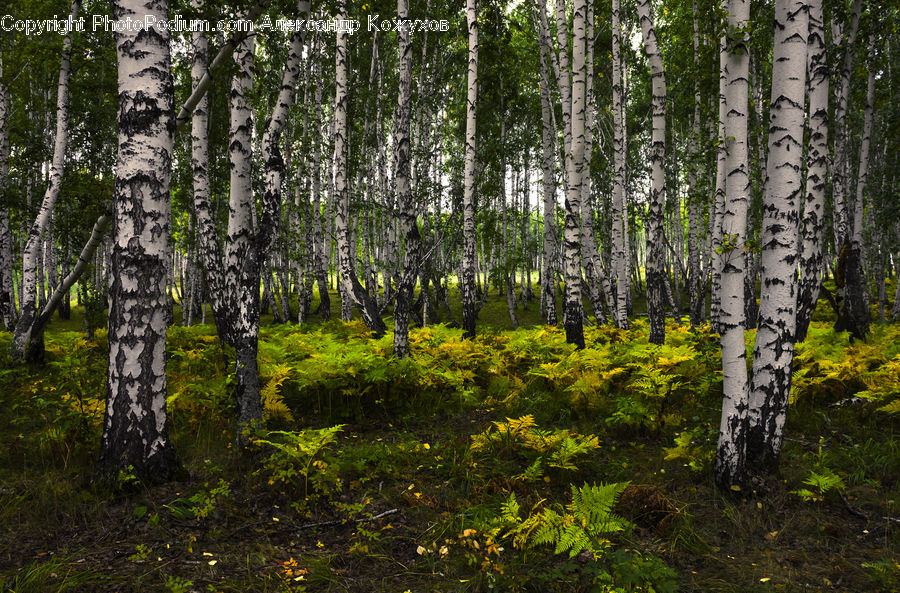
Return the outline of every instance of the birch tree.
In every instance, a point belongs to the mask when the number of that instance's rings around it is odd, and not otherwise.
[[[56,115],[56,123],[53,144],[53,154],[46,188],[39,211],[28,232],[28,236],[23,255],[22,268],[20,312],[10,347],[10,354],[14,362],[21,360],[31,334],[33,323],[38,313],[38,277],[37,270],[44,235],[50,224],[61,187],[67,152],[69,129],[68,119],[73,35],[70,31],[63,39],[61,60],[57,86]],[[77,18],[80,7],[80,0],[73,0],[70,10],[70,19]]]
[[[0,46],[0,322],[3,328],[12,329],[14,324],[15,305],[12,287],[12,267],[11,238],[9,224],[9,211],[7,200],[10,149],[9,144],[9,107],[10,103],[8,91],[3,80],[3,63],[2,46]]]
[[[742,483],[745,473],[746,419],[749,393],[744,340],[744,313],[745,235],[750,188],[747,122],[748,118],[749,38],[747,31],[750,9],[750,0],[728,0],[726,9],[727,15],[726,51],[722,56],[725,60],[725,117],[724,136],[726,149],[725,164],[725,194],[722,218],[722,240],[719,248],[721,276],[720,300],[718,322],[722,352],[723,378],[723,403],[717,450],[713,469],[716,482],[721,488]]]
[[[174,142],[173,100],[168,31],[164,28],[139,31],[129,28],[117,34],[119,113],[118,155],[113,200],[113,239],[110,255],[112,278],[109,293],[109,359],[106,406],[99,460],[100,472],[113,476],[124,469],[150,481],[166,480],[176,471],[178,463],[170,438],[166,406],[166,363],[165,352],[167,305],[166,290],[169,225],[169,193]],[[166,21],[168,14],[167,0],[116,0],[113,6],[115,19],[143,19],[146,14]]]
[[[368,328],[379,338],[386,332],[386,327],[379,314],[376,304],[360,282],[355,269],[356,253],[356,242],[351,240],[350,201],[347,159],[347,140],[348,136],[347,115],[349,58],[347,54],[349,31],[340,29],[337,33],[334,120],[334,170],[335,234],[337,239],[338,261],[340,276],[342,304],[346,302],[358,308]],[[339,4],[339,18],[347,20],[346,3],[342,0]]]
[[[809,145],[807,161],[806,191],[803,210],[799,262],[800,275],[797,308],[796,340],[801,342],[805,339],[812,314],[817,303],[824,266],[823,245],[825,225],[824,212],[828,162],[828,135],[829,131],[828,108],[830,76],[826,52],[823,6],[823,0],[809,0],[809,22],[807,66],[808,70],[809,118]]]
[[[541,263],[541,309],[544,320],[549,325],[556,325],[557,319],[555,293],[555,268],[557,236],[556,231],[556,193],[554,169],[555,157],[555,129],[552,120],[552,102],[550,88],[550,67],[551,52],[546,22],[546,7],[543,0],[535,0],[533,9],[536,32],[538,31],[540,58],[540,89],[542,128],[542,166],[543,214],[543,245]]]
[[[466,0],[466,15],[468,30],[468,58],[465,151],[463,198],[463,253],[461,287],[462,309],[462,326],[466,337],[474,339],[477,314],[475,282],[476,264],[475,206],[476,110],[478,95],[478,13],[476,0]]]
[[[783,438],[791,382],[796,320],[797,286],[796,262],[798,242],[799,200],[804,187],[802,177],[807,57],[808,15],[806,0],[777,0],[775,8],[775,23],[767,166],[762,227],[761,267],[762,283],[748,412],[747,463],[750,468],[768,473],[777,469]]]
[[[620,17],[620,0],[612,0],[612,72],[613,150],[614,154],[613,171],[612,233],[611,234],[614,266],[616,279],[616,302],[615,321],[618,328],[627,329],[629,325],[627,314],[627,303],[629,288],[629,279],[627,269],[629,255],[627,235],[625,229],[628,214],[625,199],[625,160],[623,95],[621,45],[622,27]]]
[[[579,348],[584,348],[583,313],[581,286],[581,250],[579,217],[581,208],[581,198],[585,145],[585,116],[586,28],[587,7],[585,0],[578,0],[574,3],[570,127],[571,144],[566,151],[566,171],[565,224],[563,235],[565,262],[565,282],[564,321],[567,342],[574,344]],[[565,47],[561,47],[560,57],[565,54]]]
[[[406,358],[410,355],[408,333],[410,312],[412,305],[414,284],[418,273],[420,244],[421,240],[416,219],[416,212],[410,185],[410,134],[412,79],[412,46],[409,28],[404,26],[398,33],[400,65],[398,103],[398,118],[396,148],[396,184],[401,232],[405,243],[404,261],[398,284],[395,310],[394,355],[399,358]],[[407,19],[409,11],[408,0],[397,0],[398,19]]]
[[[861,141],[855,199],[853,203],[852,222],[852,231],[842,248],[839,257],[839,266],[843,268],[844,297],[842,301],[842,308],[835,326],[837,331],[849,331],[855,339],[864,339],[869,330],[870,318],[867,280],[863,262],[863,251],[864,201],[868,180],[869,155],[873,123],[875,82],[875,67],[870,62],[868,70],[866,101],[864,111],[864,121]],[[867,52],[871,59],[874,53],[874,36],[870,35]]]
[[[649,0],[637,0],[637,8],[642,34],[644,49],[650,65],[652,85],[651,184],[648,209],[646,242],[647,246],[646,273],[647,277],[647,307],[650,324],[649,342],[660,344],[665,342],[665,320],[663,308],[663,299],[666,280],[663,259],[663,207],[665,203],[665,136],[666,114],[666,90],[665,73],[657,39]]]

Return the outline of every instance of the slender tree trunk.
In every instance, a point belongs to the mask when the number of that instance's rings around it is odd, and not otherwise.
[[[46,326],[50,320],[55,309],[62,304],[69,294],[69,290],[85,270],[97,247],[102,241],[111,220],[110,215],[103,215],[95,223],[88,240],[83,248],[73,269],[67,273],[50,296],[47,303],[33,323],[31,337],[25,355],[26,361],[30,363],[43,363],[45,354],[43,337]]]
[[[593,151],[594,106],[593,101],[593,39],[594,35],[593,24],[593,4],[588,1],[586,19],[586,65],[585,88],[585,125],[584,132],[585,142],[583,171],[581,189],[581,206],[582,254],[588,293],[597,323],[602,324],[607,323],[603,300],[606,296],[606,292],[601,290],[605,279],[595,235],[592,199],[592,183],[590,167]]]
[[[394,355],[398,358],[407,358],[410,353],[408,334],[410,310],[412,305],[413,293],[419,265],[421,239],[417,224],[416,207],[410,187],[410,130],[412,91],[412,46],[409,29],[405,27],[398,32],[400,62],[398,104],[398,116],[396,154],[396,185],[401,231],[405,240],[404,260],[399,282],[395,310]],[[409,9],[408,0],[397,0],[398,19],[408,19]],[[422,317],[427,318],[427,310]],[[422,284],[423,294],[426,286]]]
[[[128,30],[115,34],[118,58],[119,136],[113,207],[113,241],[110,264],[112,273],[108,324],[109,360],[106,409],[99,461],[100,472],[112,478],[125,469],[149,481],[165,481],[173,475],[179,464],[169,437],[166,404],[167,389],[165,348],[167,299],[166,295],[169,195],[174,140],[173,85],[170,69],[168,30],[147,29],[142,31]],[[165,21],[168,17],[167,0],[116,0],[113,7],[115,19],[143,19],[146,14]]]
[[[647,306],[650,323],[650,342],[660,344],[665,342],[665,318],[663,308],[663,301],[666,279],[663,264],[663,206],[665,202],[665,114],[666,92],[665,74],[653,23],[653,19],[649,0],[638,0],[637,6],[643,37],[644,48],[650,63],[652,83],[652,110],[653,127],[651,143],[651,187],[648,212],[646,273],[647,277]]]
[[[9,210],[5,200],[0,199],[0,323],[2,327],[11,330],[14,325],[14,294],[12,284],[13,271],[12,267],[11,236],[9,226]],[[9,183],[8,177],[9,167],[9,97],[7,88],[3,81],[2,47],[0,47],[0,196],[4,195]]]
[[[367,327],[379,338],[386,332],[386,327],[379,314],[376,304],[360,283],[355,270],[356,250],[356,243],[351,241],[347,155],[348,128],[347,123],[347,89],[349,65],[347,51],[347,45],[349,34],[346,29],[337,32],[336,65],[336,83],[334,117],[334,176],[335,230],[338,246],[338,258],[343,302],[357,306]],[[340,18],[347,19],[345,0],[341,0],[339,8]]]
[[[809,149],[807,159],[807,178],[801,231],[802,239],[799,259],[800,279],[797,307],[796,341],[805,340],[812,315],[815,309],[824,270],[823,245],[825,225],[824,214],[828,159],[828,134],[829,130],[828,109],[830,75],[826,56],[823,5],[823,0],[809,0],[808,69],[809,105]]]
[[[626,226],[628,214],[625,199],[625,168],[626,158],[624,142],[625,130],[623,99],[623,84],[621,50],[622,28],[620,18],[620,0],[612,0],[612,62],[613,140],[613,184],[612,229],[611,235],[616,284],[616,305],[615,320],[618,328],[628,329],[627,304],[629,287],[628,266],[629,252]]]
[[[723,403],[718,445],[713,471],[716,483],[724,488],[739,484],[745,479],[746,465],[746,419],[749,393],[744,336],[744,314],[745,236],[750,188],[749,165],[747,142],[749,51],[749,36],[746,31],[749,20],[750,0],[728,0],[728,43],[724,55],[726,59],[725,124],[726,153],[725,174],[725,196],[722,224],[720,307],[718,324],[721,337],[723,373]]]
[[[478,92],[478,25],[477,0],[467,0],[466,11],[468,30],[468,65],[464,179],[463,212],[463,248],[461,290],[463,312],[462,326],[467,338],[474,338],[477,315],[476,304],[475,270],[476,264],[475,191],[476,111]]]
[[[567,342],[574,344],[580,349],[584,347],[582,294],[581,287],[581,250],[579,217],[581,208],[581,189],[583,177],[585,144],[585,123],[586,23],[587,11],[586,0],[576,0],[574,7],[571,97],[571,144],[566,152],[566,183],[564,242],[565,268],[565,288],[564,320]],[[561,58],[565,51],[562,47]]]
[[[722,257],[726,201],[726,177],[728,146],[726,132],[727,115],[728,69],[729,59],[727,39],[724,35],[720,42],[719,85],[715,192],[713,202],[713,213],[710,218],[711,232],[711,245],[713,268],[710,301],[710,313],[711,327],[716,333],[724,334],[724,329],[720,322],[722,302],[722,287],[724,268],[726,258]],[[746,225],[745,220],[741,223],[742,234]],[[724,6],[727,0],[722,0]],[[746,208],[743,215],[746,216]]]
[[[193,190],[193,205],[197,231],[197,246],[203,266],[203,273],[218,335],[223,342],[232,344],[228,325],[221,250],[217,237],[215,218],[211,202],[209,163],[208,98],[205,94],[199,98],[191,115],[191,159]],[[192,33],[193,52],[191,75],[193,88],[197,89],[199,84],[207,74],[208,42],[205,35],[201,31]],[[203,0],[194,0],[192,5],[195,10],[201,10]]]
[[[253,287],[244,280],[259,275],[258,263],[252,248],[254,200],[251,181],[253,116],[248,100],[253,87],[252,70],[254,51],[254,39],[250,38],[240,43],[233,54],[237,69],[232,79],[230,96],[231,109],[229,141],[230,179],[229,211],[225,260],[225,286],[228,297],[229,336],[236,351],[235,398],[238,426],[238,439],[241,443],[244,429],[258,424],[262,417],[258,393],[259,388],[256,356],[257,340],[254,330],[254,318],[258,326],[259,308],[259,282]]]
[[[834,215],[833,221],[835,250],[839,255],[844,245],[849,239],[848,216],[846,201],[847,173],[849,169],[847,161],[847,131],[846,118],[850,92],[850,87],[856,40],[862,7],[862,0],[855,0],[851,18],[850,29],[846,39],[846,47],[841,72],[841,83],[837,99],[834,118],[835,124],[834,158],[832,172]]]
[[[37,216],[30,228],[23,254],[21,287],[20,314],[10,347],[10,354],[13,362],[21,361],[32,330],[32,325],[38,312],[37,294],[38,290],[37,271],[43,237],[49,226],[61,186],[65,163],[69,130],[68,131],[69,86],[71,67],[72,45],[72,34],[70,33],[63,38],[62,54],[57,87],[56,118],[56,126],[52,161],[50,167],[47,187]],[[70,18],[76,18],[80,9],[80,0],[73,0],[70,11]]]
[[[762,283],[748,412],[747,463],[749,467],[769,473],[777,470],[783,439],[791,381],[796,322],[797,280],[796,262],[798,242],[799,202],[803,189],[803,159],[805,90],[807,63],[808,13],[806,0],[776,0],[770,119],[761,249]]]
[[[700,110],[701,98],[699,80],[700,76],[699,65],[699,28],[697,10],[697,0],[694,0],[692,9],[693,19],[693,63],[694,77],[694,110],[689,151],[690,159],[688,174],[689,199],[688,210],[688,289],[690,304],[689,316],[691,327],[697,327],[702,321],[702,308],[704,300],[702,290],[702,279],[700,263],[699,236],[700,223],[699,218],[699,202],[703,193],[702,189],[697,187],[697,171],[699,162]]]
[[[844,298],[840,315],[835,325],[835,331],[849,331],[855,339],[864,339],[869,332],[870,317],[867,281],[863,263],[863,228],[865,191],[868,181],[868,166],[873,120],[875,81],[876,68],[871,63],[868,72],[867,90],[863,130],[860,148],[859,165],[851,234],[848,241],[841,249],[839,265],[843,265]],[[870,35],[867,54],[872,57],[874,50],[874,36]]]
[[[315,109],[313,142],[312,183],[313,205],[314,249],[314,257],[315,275],[319,293],[320,301],[318,309],[323,322],[330,320],[330,310],[331,306],[328,282],[328,264],[330,253],[331,237],[324,237],[322,223],[321,175],[322,163],[322,140],[318,132],[324,126],[322,105],[323,99],[322,84],[315,84]],[[313,79],[318,81],[321,77],[321,60],[318,55],[314,57]]]
[[[542,124],[543,220],[543,246],[541,264],[541,309],[544,320],[549,325],[557,325],[557,317],[554,284],[555,270],[554,263],[556,258],[555,247],[557,242],[556,235],[556,212],[554,163],[555,159],[555,128],[551,120],[552,106],[550,88],[550,49],[549,38],[546,26],[545,3],[541,0],[535,0],[533,9],[536,28],[539,32],[541,72],[540,85]]]

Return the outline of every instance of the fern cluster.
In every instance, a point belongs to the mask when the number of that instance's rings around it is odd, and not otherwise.
[[[571,501],[564,507],[557,505],[534,512],[524,519],[519,516],[520,508],[514,493],[501,506],[500,522],[510,529],[504,537],[512,536],[514,546],[521,548],[541,546],[551,546],[556,554],[566,553],[573,557],[586,550],[601,556],[610,545],[609,535],[629,529],[631,524],[611,511],[628,482],[577,487],[571,486]]]

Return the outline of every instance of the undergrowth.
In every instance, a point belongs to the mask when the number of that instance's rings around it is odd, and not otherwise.
[[[575,351],[559,328],[541,326],[517,331],[486,331],[467,341],[460,330],[441,325],[410,329],[411,358],[399,361],[392,357],[392,334],[375,341],[361,322],[263,327],[258,358],[266,428],[252,437],[247,456],[234,451],[231,395],[233,351],[222,347],[212,327],[170,328],[168,343],[169,408],[176,446],[193,479],[185,483],[121,493],[95,489],[90,482],[105,404],[106,334],[98,330],[91,342],[75,331],[50,331],[46,367],[0,367],[0,432],[6,445],[0,452],[0,548],[17,550],[0,563],[0,590],[273,591],[595,591],[626,592],[799,590],[795,582],[847,583],[876,592],[897,591],[896,527],[900,449],[893,437],[900,401],[900,327],[875,325],[868,341],[857,344],[815,322],[805,343],[797,345],[782,476],[727,496],[713,489],[709,471],[716,444],[721,385],[718,337],[705,328],[668,325],[666,345],[648,344],[646,321],[636,320],[628,331],[606,326],[585,328],[587,348]],[[0,333],[0,352],[6,352],[10,334]]]

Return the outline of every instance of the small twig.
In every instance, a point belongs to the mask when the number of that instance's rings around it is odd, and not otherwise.
[[[845,506],[850,513],[855,516],[868,521],[869,517],[865,514],[851,506],[847,498],[841,493],[841,498],[845,505]]]
[[[303,525],[298,528],[298,530],[303,530],[317,527],[338,526],[349,522],[342,520],[331,520],[333,521],[328,521]],[[395,508],[383,512],[368,518],[363,518],[357,519],[351,522],[357,524],[376,520],[399,512],[399,509]]]

